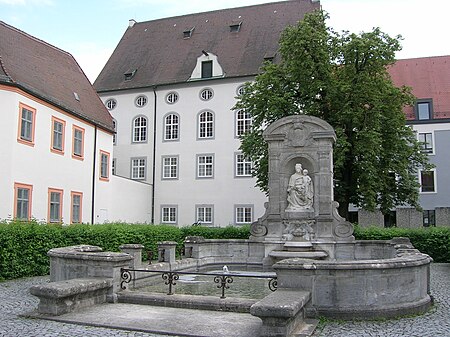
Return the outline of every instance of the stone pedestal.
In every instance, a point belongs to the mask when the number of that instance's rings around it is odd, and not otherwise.
[[[158,242],[158,261],[161,262],[175,263],[176,254],[176,250],[177,242],[171,241],[164,241],[162,242]]]
[[[142,249],[145,247],[141,244],[125,244],[120,246],[120,250],[124,253],[131,255],[133,259],[130,264],[130,268],[134,269],[138,269],[141,266],[142,262]]]

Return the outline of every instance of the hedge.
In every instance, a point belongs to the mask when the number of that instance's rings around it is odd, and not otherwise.
[[[49,260],[47,253],[51,248],[85,244],[100,246],[106,251],[119,251],[120,245],[127,243],[140,243],[144,245],[144,249],[153,251],[155,257],[157,252],[157,241],[176,241],[181,249],[183,241],[186,236],[202,236],[208,239],[247,239],[249,235],[249,226],[235,227],[213,228],[194,226],[180,228],[171,226],[121,223],[98,225],[89,225],[85,224],[65,226],[32,222],[27,223],[21,222],[0,222],[0,280],[34,276],[49,274]],[[409,237],[413,245],[422,252],[430,255],[437,262],[450,262],[450,227],[425,228],[419,229],[387,228],[361,228],[355,226],[355,237],[359,240],[384,240],[399,236]]]

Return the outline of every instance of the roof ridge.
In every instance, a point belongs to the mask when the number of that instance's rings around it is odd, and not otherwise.
[[[49,47],[67,55],[73,58],[72,54],[49,43],[36,37],[25,32],[15,27],[10,25],[5,22],[0,20],[0,24],[11,30],[13,30],[20,34],[24,35],[24,36]]]
[[[164,21],[162,20],[181,18],[191,16],[196,16],[206,14],[210,14],[238,9],[246,9],[252,7],[259,7],[272,5],[281,3],[296,2],[305,1],[314,2],[314,0],[279,0],[281,1],[268,2],[266,3],[235,7],[218,9],[209,11],[193,13],[186,14],[180,15],[172,16],[161,18],[139,22],[136,21],[136,24],[143,24],[151,22]]]

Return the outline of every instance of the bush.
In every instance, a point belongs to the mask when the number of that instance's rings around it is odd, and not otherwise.
[[[380,228],[376,227],[362,228],[355,226],[355,231],[354,235],[357,240],[388,240],[394,237],[408,237],[415,248],[421,252],[429,255],[433,258],[434,262],[450,263],[450,227],[435,227],[410,229],[406,228]]]

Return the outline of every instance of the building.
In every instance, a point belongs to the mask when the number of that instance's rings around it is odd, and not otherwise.
[[[320,8],[319,1],[297,0],[271,3],[181,16],[139,23],[132,20],[114,52],[93,85],[113,117],[116,134],[114,141],[113,160],[114,174],[151,184],[153,189],[151,222],[172,224],[180,226],[200,222],[204,225],[217,226],[237,225],[250,223],[263,215],[266,197],[255,185],[256,181],[251,176],[251,163],[239,153],[239,136],[249,128],[252,119],[242,111],[234,111],[233,107],[244,83],[254,79],[264,61],[276,61],[280,57],[277,53],[280,34],[288,25],[295,25],[306,13]]]
[[[112,219],[118,219],[127,214],[122,209],[128,205],[121,198],[138,205],[137,210],[142,214],[136,217],[136,221],[145,219],[147,205],[141,207],[136,198],[130,197],[137,190],[146,190],[134,182],[124,182],[111,175],[114,127],[112,118],[74,58],[70,54],[0,21],[0,99],[2,111],[2,123],[0,161],[0,219],[18,219],[60,223],[87,223],[102,222]],[[112,191],[124,185],[120,198],[112,198]],[[131,220],[136,215],[130,211]]]

